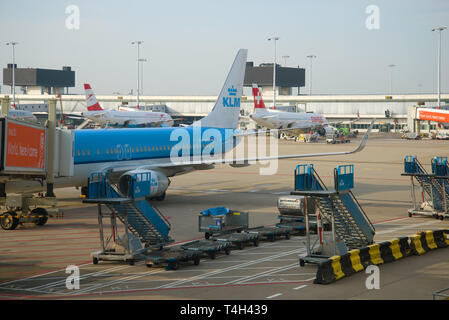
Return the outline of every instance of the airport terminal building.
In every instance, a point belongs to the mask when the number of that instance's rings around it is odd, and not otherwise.
[[[380,94],[352,95],[304,95],[301,90],[305,85],[305,69],[299,68],[283,67],[276,64],[276,101],[277,109],[293,112],[311,112],[324,114],[330,123],[355,119],[359,116],[360,120],[355,123],[351,124],[351,128],[364,132],[373,118],[378,120],[373,130],[385,132],[407,129],[411,131],[426,130],[434,130],[436,125],[425,121],[418,125],[415,120],[417,107],[435,107],[437,103],[437,94],[402,94],[384,95]],[[75,72],[69,67],[63,67],[62,70],[34,69],[16,69],[16,87],[21,87],[22,94],[16,94],[18,109],[46,113],[46,102],[50,95],[56,95],[61,94],[60,103],[57,107],[58,111],[65,114],[78,113],[85,111],[85,94],[67,94],[68,88],[75,86]],[[169,113],[173,118],[182,119],[177,122],[189,123],[207,115],[214,105],[218,96],[140,96],[140,104],[147,110],[161,111]],[[242,115],[250,115],[254,110],[253,96],[250,89],[254,82],[262,89],[264,100],[267,106],[272,105],[273,97],[273,63],[266,63],[256,66],[251,62],[247,62],[244,84],[245,88],[241,103]],[[137,100],[136,96],[126,95],[96,95],[103,108],[117,110],[120,105],[136,106]],[[3,70],[3,85],[12,86],[12,64]],[[441,100],[443,104],[449,104],[449,94],[441,94]],[[244,123],[243,127],[252,127],[251,123]],[[1,98],[6,94],[4,89]]]

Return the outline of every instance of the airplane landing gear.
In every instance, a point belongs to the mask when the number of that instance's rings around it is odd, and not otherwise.
[[[8,212],[3,213],[0,219],[0,223],[1,227],[5,230],[12,230],[16,229],[16,228],[19,223],[19,218],[17,218],[17,214],[16,213],[12,211],[8,211]]]
[[[19,224],[29,223],[33,223],[37,226],[41,226],[45,225],[50,217],[62,218],[63,214],[61,210],[57,209],[56,204],[56,197],[47,197],[35,196],[31,194],[24,194],[17,196],[17,195],[9,197],[0,197],[0,206],[4,207],[7,211],[0,215],[0,225],[3,230],[15,230]],[[49,209],[51,214],[44,208],[39,206],[51,207]]]

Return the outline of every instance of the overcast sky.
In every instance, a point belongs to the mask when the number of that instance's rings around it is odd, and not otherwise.
[[[216,1],[210,0],[171,1],[51,0],[0,0],[0,64],[3,68],[12,61],[12,49],[4,43],[17,40],[16,61],[19,67],[33,67],[59,69],[63,66],[71,66],[76,73],[76,87],[70,89],[70,93],[83,93],[82,84],[90,82],[97,94],[128,93],[137,86],[137,48],[130,43],[135,40],[142,40],[141,57],[148,59],[144,66],[144,95],[218,95],[238,48],[248,48],[248,60],[257,64],[273,61],[274,47],[268,37],[277,36],[277,61],[284,66],[285,62],[282,56],[288,55],[287,66],[306,67],[306,86],[302,93],[308,93],[309,53],[318,56],[313,62],[313,94],[351,94],[390,93],[390,64],[398,65],[393,68],[393,93],[435,93],[437,89],[437,32],[430,32],[433,27],[449,25],[449,0],[370,0],[267,1],[263,0]],[[442,92],[449,93],[449,30],[442,31]],[[79,28],[73,11],[65,11],[71,5],[79,9]],[[371,5],[378,9],[378,21],[375,11],[369,9]],[[9,92],[9,87],[2,86],[2,92]]]

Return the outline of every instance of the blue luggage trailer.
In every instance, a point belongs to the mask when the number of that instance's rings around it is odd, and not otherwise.
[[[224,234],[241,231],[247,229],[249,225],[249,221],[248,212],[238,211],[229,209],[225,207],[216,207],[214,208],[210,208],[203,211],[199,214],[199,232],[205,232],[205,238],[208,239],[212,236],[217,235]]]

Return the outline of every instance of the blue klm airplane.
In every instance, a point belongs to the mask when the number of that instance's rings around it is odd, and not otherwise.
[[[372,124],[358,147],[352,151],[306,154],[299,154],[258,157],[239,159],[227,159],[223,157],[224,153],[233,149],[245,134],[237,130],[240,111],[240,103],[242,95],[247,53],[247,49],[240,49],[235,59],[214,107],[207,116],[187,127],[141,128],[85,130],[74,130],[74,172],[73,177],[55,178],[54,188],[69,187],[87,187],[90,173],[95,172],[108,171],[111,177],[117,179],[119,187],[125,186],[132,175],[139,172],[147,172],[151,174],[151,196],[159,200],[163,200],[170,182],[169,177],[190,172],[196,170],[212,169],[215,164],[229,164],[234,167],[245,166],[251,161],[339,155],[351,154],[362,150],[366,143]],[[35,181],[11,181],[6,184],[6,193],[15,193],[38,192],[46,189],[46,185]]]

